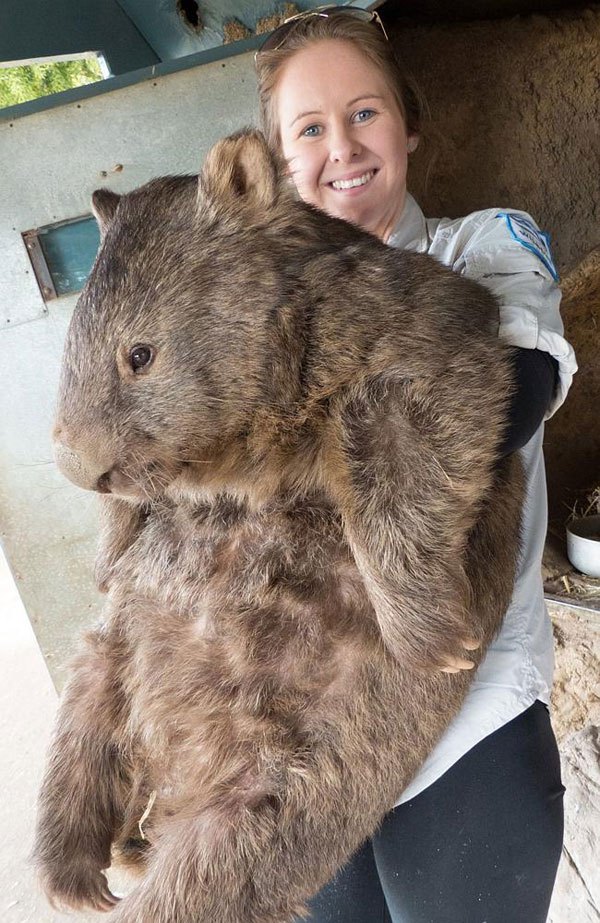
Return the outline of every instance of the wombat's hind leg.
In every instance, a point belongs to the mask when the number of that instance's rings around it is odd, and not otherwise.
[[[127,783],[127,771],[114,738],[119,705],[111,672],[109,651],[103,649],[103,641],[92,637],[88,651],[80,658],[61,705],[39,801],[37,826],[33,856],[42,883],[50,902],[75,909],[89,908],[109,910],[118,900],[110,893],[103,871],[110,866],[111,845],[115,832],[121,824]]]
[[[61,911],[92,909],[98,911],[111,911],[120,900],[110,890],[104,873],[93,868],[80,868],[73,875],[73,867],[65,868],[63,876],[53,874],[51,879],[45,873],[40,874],[40,880],[49,902],[54,909]]]
[[[265,792],[259,801],[229,798],[195,816],[172,815],[161,829],[153,830],[156,837],[149,859],[147,875],[136,889],[126,896],[111,916],[111,923],[285,923],[291,923],[305,912],[307,901],[375,828],[391,798],[378,793],[379,778],[370,777],[372,770],[365,766],[361,776],[366,792],[350,798],[351,776],[337,754],[318,751],[308,763],[304,756],[288,769],[286,782],[274,784],[272,793]],[[323,810],[323,805],[335,803],[340,811]]]

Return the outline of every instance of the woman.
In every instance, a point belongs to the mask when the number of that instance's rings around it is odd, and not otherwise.
[[[399,67],[378,15],[358,9],[331,7],[298,15],[271,34],[256,57],[263,128],[271,145],[282,156],[301,199],[362,227],[393,247],[428,253],[458,272],[476,279],[495,293],[501,305],[500,335],[514,346],[517,384],[504,451],[520,450],[529,481],[523,519],[523,548],[512,602],[500,634],[478,670],[463,709],[375,836],[311,903],[311,922],[361,923],[542,923],[546,918],[562,844],[562,793],[558,753],[547,710],[553,663],[551,627],[544,606],[540,566],[546,527],[546,501],[542,449],[542,423],[563,401],[576,368],[573,351],[562,337],[557,279],[546,239],[526,213],[492,208],[457,220],[427,219],[405,188],[408,158],[418,145],[421,122],[419,99]],[[457,660],[452,669],[469,669],[471,662]]]

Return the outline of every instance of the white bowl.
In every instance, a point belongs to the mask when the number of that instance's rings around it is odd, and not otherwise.
[[[567,553],[569,560],[577,570],[591,577],[600,578],[600,514],[573,520],[567,524]]]

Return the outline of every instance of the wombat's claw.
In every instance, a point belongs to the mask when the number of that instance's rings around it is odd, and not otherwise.
[[[94,904],[95,909],[99,911],[106,912],[111,911],[119,902],[121,898],[113,894],[107,886],[101,889],[101,893],[96,900]]]
[[[93,891],[90,890],[87,900],[88,905],[97,911],[106,912],[110,911],[119,903],[120,898],[113,894],[109,887],[104,873],[100,872],[98,878],[94,883]]]
[[[474,667],[474,663],[465,659],[457,658],[449,658],[447,660],[447,666],[441,667],[439,671],[446,673],[457,673],[463,670],[469,670]]]
[[[464,658],[457,657],[445,656],[446,665],[440,668],[441,672],[448,673],[457,673],[463,670],[471,670],[474,666],[473,662]],[[480,647],[481,642],[475,639],[469,638],[461,642],[464,649],[468,651],[475,651]]]
[[[42,882],[50,903],[55,909],[67,912],[72,911],[81,911],[88,909],[104,912],[111,911],[121,899],[111,893],[104,872],[85,870],[81,876],[67,882],[63,879],[58,880],[47,877]]]

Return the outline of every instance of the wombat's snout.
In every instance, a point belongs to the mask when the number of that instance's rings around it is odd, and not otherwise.
[[[147,500],[148,496],[161,494],[181,472],[183,465],[178,459],[156,457],[153,441],[139,439],[135,442],[134,451],[128,451],[126,444],[118,441],[105,432],[95,433],[60,423],[54,429],[54,453],[57,466],[63,475],[76,485],[84,489],[126,498],[134,502]]]
[[[109,481],[109,473],[112,466],[112,460],[98,458],[94,459],[87,457],[85,453],[73,449],[63,442],[56,440],[54,444],[54,455],[57,466],[63,475],[76,485],[86,490],[95,490],[105,493],[110,492]]]

